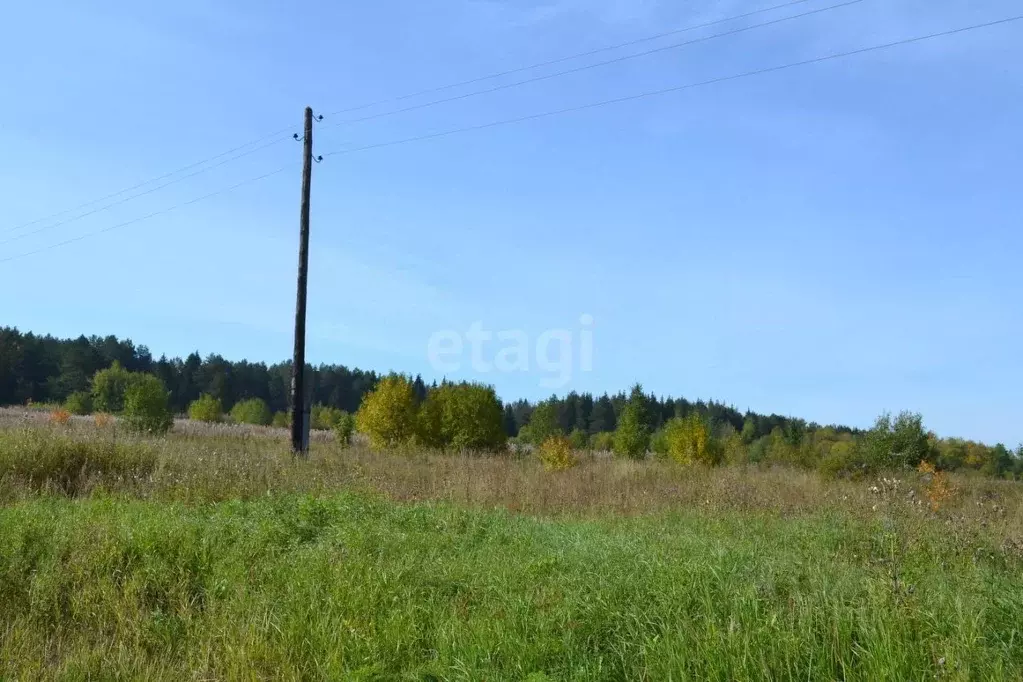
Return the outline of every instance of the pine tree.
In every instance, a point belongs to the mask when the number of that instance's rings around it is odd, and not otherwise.
[[[505,434],[509,437],[516,437],[519,432],[519,426],[516,420],[515,410],[511,404],[505,404],[503,411],[503,426]]]
[[[560,428],[563,433],[569,433],[574,427],[577,417],[579,395],[573,391],[569,393],[563,401],[559,401],[558,412],[558,420]]]
[[[615,430],[616,426],[615,410],[609,397],[605,392],[594,404],[589,423],[588,430],[590,434],[594,434],[602,432],[610,432]]]
[[[592,394],[586,393],[580,396],[577,406],[576,418],[574,425],[574,429],[584,433],[588,433],[589,426],[594,404]]]
[[[413,383],[413,390],[417,403],[421,403],[426,398],[428,391],[426,386],[420,374],[417,374]]]

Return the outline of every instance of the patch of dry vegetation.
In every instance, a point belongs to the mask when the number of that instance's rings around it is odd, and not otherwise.
[[[195,503],[253,499],[270,494],[363,491],[404,502],[442,501],[477,508],[498,507],[523,514],[546,516],[634,516],[691,510],[752,513],[788,517],[835,514],[866,521],[888,520],[908,529],[940,526],[948,540],[962,549],[981,544],[1023,557],[1023,485],[974,475],[935,473],[929,466],[863,481],[828,480],[811,471],[777,466],[681,467],[669,461],[615,459],[604,453],[579,453],[578,466],[550,473],[535,454],[452,454],[426,450],[374,452],[361,440],[342,448],[328,431],[315,433],[308,461],[292,457],[286,430],[259,426],[178,422],[170,435],[157,439],[139,438],[112,424],[97,428],[90,420],[73,418],[66,424],[54,424],[42,417],[0,410],[0,500],[23,499],[47,490],[82,496],[98,491],[147,499]],[[31,442],[37,450],[30,460],[51,464],[18,465]],[[73,455],[63,467],[52,464]],[[124,461],[122,469],[109,462]]]

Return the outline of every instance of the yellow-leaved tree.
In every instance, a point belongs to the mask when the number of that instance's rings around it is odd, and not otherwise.
[[[710,429],[703,419],[695,411],[686,416],[673,418],[664,426],[664,437],[667,443],[668,455],[679,464],[688,465],[698,464],[707,465],[713,465],[718,463],[720,459],[720,452],[711,438]]]
[[[393,447],[408,444],[416,434],[417,418],[417,408],[415,395],[412,383],[405,377],[395,374],[391,374],[380,381],[374,390],[366,395],[356,415],[356,423],[358,430],[366,435],[374,448]]]

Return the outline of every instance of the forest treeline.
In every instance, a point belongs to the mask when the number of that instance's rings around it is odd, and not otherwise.
[[[265,402],[272,413],[288,412],[292,362],[270,364],[228,360],[214,353],[203,357],[194,352],[185,358],[154,358],[147,347],[113,336],[64,339],[21,332],[15,328],[0,328],[0,404],[62,403],[73,393],[90,391],[94,374],[117,363],[130,372],[152,373],[168,388],[170,409],[182,415],[202,394],[214,397],[228,413],[236,403],[255,397]],[[767,436],[775,429],[812,429],[817,427],[798,419],[740,411],[723,403],[657,396],[645,395],[649,427],[655,431],[671,418],[695,412],[718,424],[728,424],[740,431],[748,418],[754,420],[756,436]],[[310,365],[307,377],[311,403],[330,406],[355,414],[365,396],[382,378],[377,373],[333,364]],[[589,434],[614,431],[621,413],[629,398],[625,391],[597,396],[572,392],[563,397],[552,396],[550,401],[560,427],[566,434],[576,430]],[[503,426],[508,437],[515,437],[528,422],[537,403],[525,400],[503,403]],[[417,398],[422,400],[437,383],[427,384],[419,375],[411,379]],[[854,432],[846,427],[834,427],[843,432]]]
[[[336,428],[342,415],[360,414],[370,436],[376,428],[390,444],[409,439],[432,446],[487,443],[486,449],[503,446],[505,440],[539,447],[555,436],[565,439],[557,458],[569,458],[567,450],[612,450],[627,457],[643,457],[648,452],[689,463],[780,464],[812,468],[839,475],[932,462],[945,470],[972,469],[997,477],[1023,478],[1023,445],[1015,453],[1000,444],[992,446],[956,438],[940,438],[925,430],[918,414],[882,415],[870,431],[835,425],[824,426],[798,418],[740,410],[720,402],[656,396],[635,385],[630,391],[597,396],[574,392],[535,403],[525,400],[501,402],[487,386],[426,383],[421,377],[389,377],[341,365],[309,366],[307,381],[315,422]],[[230,361],[217,354],[154,359],[148,348],[111,336],[61,339],[0,327],[0,404],[61,403],[82,395],[98,395],[97,373],[108,383],[128,385],[130,376],[153,375],[164,384],[167,408],[176,413],[230,413],[237,422],[266,423],[287,420],[291,362],[272,364]],[[482,433],[469,433],[460,422],[476,424]],[[254,410],[259,418],[243,415]]]

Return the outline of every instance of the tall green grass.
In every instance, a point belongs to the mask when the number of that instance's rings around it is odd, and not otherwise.
[[[1023,675],[1023,586],[1019,562],[982,546],[966,551],[944,539],[941,527],[911,533],[891,520],[860,521],[836,513],[785,519],[766,513],[684,511],[626,519],[536,519],[496,510],[472,510],[439,504],[398,504],[373,497],[346,493],[317,497],[291,494],[197,506],[94,496],[88,499],[38,497],[0,510],[0,679],[124,679],[579,680],[929,680],[1020,679]]]
[[[76,496],[93,481],[104,480],[112,483],[142,480],[153,471],[157,463],[156,453],[146,442],[119,440],[112,437],[102,438],[82,438],[73,434],[72,429],[21,429],[0,432],[0,481],[23,486],[34,491],[52,490]]]

